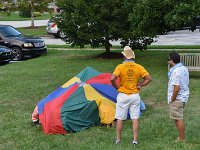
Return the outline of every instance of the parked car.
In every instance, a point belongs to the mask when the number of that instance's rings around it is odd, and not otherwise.
[[[52,18],[48,21],[46,31],[47,33],[59,38],[64,38],[65,36],[63,32],[61,31],[60,30],[55,22],[53,18]]]
[[[26,36],[22,33],[13,27],[9,25],[0,25],[0,45],[5,46],[11,49],[12,51],[13,60],[21,60],[25,57],[28,56],[30,56],[34,57],[39,56],[42,54],[46,54],[47,52],[47,48],[45,45],[45,44],[44,40],[38,37],[30,37]]]
[[[12,53],[11,49],[8,48],[3,46],[0,46],[0,64],[5,63],[7,63],[12,60]]]

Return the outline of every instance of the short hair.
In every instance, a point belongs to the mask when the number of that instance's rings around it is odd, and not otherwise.
[[[170,55],[170,60],[174,60],[173,61],[175,64],[180,63],[180,55],[176,52],[171,52]]]

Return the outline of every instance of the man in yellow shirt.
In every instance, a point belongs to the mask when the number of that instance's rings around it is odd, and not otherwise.
[[[111,81],[112,85],[119,91],[117,98],[116,110],[115,117],[117,119],[116,132],[116,144],[119,144],[121,141],[121,135],[123,124],[123,120],[126,120],[128,112],[130,113],[130,117],[132,120],[133,139],[132,143],[136,145],[138,140],[139,120],[138,122],[140,111],[140,97],[139,93],[142,86],[144,86],[148,84],[152,81],[151,75],[146,71],[144,67],[134,62],[135,56],[134,52],[132,50],[129,46],[125,46],[123,51],[122,52],[124,59],[125,59],[123,63],[118,65],[115,69],[111,77]],[[119,76],[120,81],[119,85],[117,85],[116,80]],[[142,79],[141,83],[138,79]]]

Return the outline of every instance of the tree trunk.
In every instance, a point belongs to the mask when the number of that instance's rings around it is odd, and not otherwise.
[[[34,5],[32,1],[33,0],[30,1],[31,5],[31,26],[34,27]]]
[[[106,38],[105,41],[105,45],[106,53],[110,53],[110,49],[111,45],[109,42],[109,38]]]

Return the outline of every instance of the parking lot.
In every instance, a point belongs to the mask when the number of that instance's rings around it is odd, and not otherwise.
[[[200,34],[199,30],[195,30],[194,32],[187,30],[179,30],[174,32],[173,31],[169,32],[165,35],[158,35],[158,37],[154,39],[158,42],[152,43],[152,45],[200,45]]]
[[[173,32],[173,31],[166,33],[168,34],[162,35],[158,35],[158,37],[153,39],[157,42],[151,44],[154,45],[200,45],[200,34],[199,30],[192,32],[188,30],[180,30]],[[58,38],[56,38],[52,36],[47,36],[49,37],[41,37],[46,41],[44,42],[48,45],[50,44],[61,45],[65,44],[65,42]],[[112,45],[120,45],[120,41],[110,41]]]

